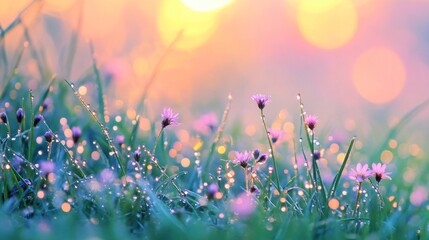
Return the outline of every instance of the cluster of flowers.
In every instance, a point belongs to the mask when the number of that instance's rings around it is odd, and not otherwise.
[[[372,169],[369,169],[368,164],[364,164],[358,163],[356,167],[356,169],[351,168],[349,178],[356,181],[357,183],[361,183],[365,180],[372,176],[378,183],[383,179],[387,179],[391,180],[391,177],[388,175],[392,173],[390,172],[386,172],[386,164],[377,163],[379,164],[372,163]]]

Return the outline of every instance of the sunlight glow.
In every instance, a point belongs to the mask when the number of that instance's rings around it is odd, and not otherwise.
[[[158,20],[158,27],[161,38],[164,44],[167,45],[171,44],[176,38],[179,38],[176,44],[174,45],[176,49],[185,50],[191,50],[199,47],[209,39],[217,26],[216,15],[212,12],[197,12],[190,9],[177,0],[164,0],[161,5]]]
[[[74,3],[76,3],[75,1],[71,0],[60,0],[62,1],[54,0],[45,0],[45,6],[44,6],[46,11],[55,12],[63,12],[71,8]]]
[[[183,3],[189,8],[195,11],[205,12],[210,11],[214,11],[225,7],[233,2],[233,0],[181,0],[182,4]]]
[[[358,24],[358,17],[356,8],[350,0],[329,0],[325,1],[311,0],[302,0],[299,5],[297,18],[299,29],[304,38],[310,43],[315,46],[324,49],[333,49],[341,47],[348,43],[354,36],[356,32]]]

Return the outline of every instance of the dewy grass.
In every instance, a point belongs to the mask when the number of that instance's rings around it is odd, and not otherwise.
[[[428,105],[428,100],[408,113],[389,133],[381,148],[370,152],[366,143],[372,141],[359,135],[359,142],[354,136],[350,142],[334,142],[343,157],[330,153],[330,143],[320,129],[316,118],[305,114],[301,100],[299,128],[300,146],[291,141],[273,144],[276,138],[265,118],[265,108],[270,99],[264,95],[257,95],[253,98],[259,109],[270,152],[249,151],[232,162],[233,150],[261,148],[267,142],[244,138],[224,127],[232,106],[230,95],[212,143],[199,145],[197,154],[193,140],[199,139],[199,133],[183,129],[182,125],[169,129],[169,135],[163,135],[165,128],[177,122],[177,115],[171,110],[165,110],[160,121],[149,123],[152,131],[143,132],[139,127],[142,119],[152,119],[139,109],[137,117],[131,120],[123,113],[106,112],[105,89],[99,88],[99,92],[85,101],[70,81],[66,81],[81,104],[59,104],[60,100],[74,97],[70,91],[59,94],[53,90],[64,86],[53,75],[49,83],[44,79],[30,91],[25,68],[20,68],[22,58],[27,57],[46,68],[35,46],[30,43],[32,52],[27,55],[24,43],[33,29],[29,27],[13,55],[13,61],[0,63],[7,68],[1,83],[0,130],[0,231],[4,239],[30,238],[35,239],[57,238],[61,236],[72,238],[189,239],[235,239],[240,238],[283,239],[317,239],[376,238],[427,239],[429,219],[426,213],[428,204],[425,171],[427,164],[418,157],[427,153],[427,149],[421,147],[417,155],[407,154],[405,141],[394,148],[388,144],[412,118]],[[70,73],[78,36],[75,32],[64,64],[66,76]],[[385,165],[378,163],[380,152],[387,149],[394,155],[392,162]],[[20,17],[5,29],[1,29],[1,45],[5,48],[4,39],[10,30],[21,24]],[[148,83],[147,91],[164,59],[163,55]],[[98,64],[93,60],[91,71],[84,74],[97,74]],[[105,88],[99,72],[94,86]],[[184,132],[190,137],[188,143],[180,139]],[[142,166],[145,159],[152,172],[146,176],[148,169]],[[325,184],[333,178],[329,191],[325,193]],[[97,101],[98,108],[90,107],[86,102]],[[9,61],[4,50],[0,61]],[[156,124],[161,124],[160,132],[154,132]],[[118,117],[121,121],[105,121]],[[51,103],[48,108],[44,104],[48,99]],[[365,164],[374,163],[371,170]],[[145,146],[154,146],[151,152]],[[42,69],[47,76],[50,70]],[[111,139],[119,136],[118,142]],[[90,115],[80,113],[87,110]]]
[[[73,84],[67,80],[65,80],[66,82],[71,88],[76,96],[79,100],[82,105],[89,113],[92,117],[97,123],[106,139],[108,141],[109,147],[111,151],[113,156],[114,156],[117,163],[118,169],[119,167],[119,172],[120,176],[125,176],[126,174],[125,170],[123,166],[122,161],[115,146],[114,146],[112,138],[111,138],[108,130],[102,122],[97,118],[95,110],[92,110],[89,104],[84,101],[82,97],[75,88]]]

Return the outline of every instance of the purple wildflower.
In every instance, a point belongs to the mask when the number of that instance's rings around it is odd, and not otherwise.
[[[349,178],[354,180],[360,183],[362,182],[370,176],[371,176],[371,172],[368,168],[368,164],[363,165],[363,167],[361,163],[358,163],[356,167],[356,169],[350,169],[350,173]]]
[[[116,137],[116,141],[120,147],[121,146],[124,144],[125,140],[125,139],[124,135],[119,135]]]
[[[391,180],[392,178],[387,175],[392,173],[390,172],[386,172],[386,164],[377,163],[379,164],[372,163],[372,169],[370,170],[371,174],[376,180],[378,182],[379,182],[383,179],[387,179]]]
[[[316,125],[318,122],[318,120],[316,116],[314,115],[309,115],[305,118],[305,122],[308,127],[312,132],[316,126]]]
[[[195,129],[203,134],[207,135],[215,131],[216,127],[218,123],[218,119],[216,114],[212,112],[211,112],[201,116],[200,118],[195,121]]]
[[[213,199],[215,195],[219,190],[219,188],[217,184],[215,183],[213,183],[209,185],[207,189],[207,195],[208,199]]]
[[[283,135],[283,132],[281,130],[271,129],[269,131],[270,138],[271,136],[272,143],[276,143]]]
[[[255,201],[250,193],[244,192],[246,193],[242,193],[236,198],[231,200],[231,209],[235,215],[245,218],[249,216],[253,213],[256,208],[257,204],[256,205]]]
[[[174,114],[171,108],[164,108],[162,114],[161,113],[162,119],[162,128],[164,128],[170,125],[178,125],[178,113]]]
[[[40,169],[41,173],[46,174],[51,173],[55,171],[55,164],[53,162],[49,161],[43,161],[39,163],[39,171]]]
[[[72,130],[72,138],[74,143],[77,143],[79,140],[81,136],[82,132],[81,128],[79,127],[73,127]]]
[[[252,156],[253,154],[250,152],[249,151],[239,152],[236,151],[235,154],[236,159],[234,161],[235,164],[239,165],[244,168],[246,168],[248,164],[248,162]]]
[[[257,196],[260,195],[261,191],[259,189],[256,185],[253,185],[250,189],[250,193],[251,193]]]
[[[264,109],[265,106],[267,102],[270,102],[270,97],[265,95],[259,94],[255,94],[257,95],[254,95],[250,98],[253,100],[257,103],[258,106],[260,110]]]

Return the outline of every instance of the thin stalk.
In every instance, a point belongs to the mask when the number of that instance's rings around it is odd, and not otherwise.
[[[261,117],[266,135],[269,145],[273,162],[274,170],[276,178],[276,187],[280,194],[281,190],[281,187],[278,173],[277,168],[274,151],[273,145],[271,139],[269,135],[269,131],[268,131],[265,119],[265,115],[264,114],[263,109],[260,109]]]
[[[48,153],[47,157],[47,161],[50,161],[51,152],[52,146],[52,142],[49,142],[47,148],[47,153]]]
[[[17,26],[22,23],[22,18],[24,14],[29,10],[32,5],[38,2],[43,2],[40,0],[34,0],[28,4],[23,10],[21,10],[14,20],[3,30],[2,31],[1,35],[0,42],[2,42],[6,34],[10,31]]]
[[[84,108],[87,109],[87,110],[99,126],[103,134],[106,138],[108,142],[110,150],[112,151],[119,168],[120,168],[119,175],[120,173],[120,177],[122,177],[126,175],[125,169],[122,163],[122,161],[115,146],[114,145],[111,137],[110,136],[109,132],[105,126],[98,118],[95,113],[95,111],[91,111],[89,105],[85,102],[83,98],[78,92],[75,88],[73,84],[66,79],[64,79],[67,84],[71,87],[75,95],[79,100]]]
[[[359,203],[360,195],[361,197],[362,182],[359,182],[357,194],[356,199],[355,207],[353,215],[353,217],[358,217],[356,216],[359,206],[360,206]]]
[[[207,173],[210,166],[211,161],[216,147],[222,136],[225,126],[227,118],[231,108],[232,97],[230,93],[228,96],[228,102],[225,108],[220,125],[219,126],[215,137],[211,145],[210,151],[206,161],[204,162],[202,174],[202,181],[206,181],[206,171]]]
[[[55,140],[59,140],[56,142],[58,142],[63,149],[63,150],[68,157],[68,158],[66,161],[67,165],[69,165],[69,160],[73,165],[73,157],[70,155],[69,150],[61,141],[57,136],[56,134],[53,134],[53,141]],[[79,174],[76,174],[81,178],[86,178],[86,176],[85,174],[80,167],[76,164],[76,168]],[[52,129],[49,126],[46,122],[44,118],[42,120],[43,123],[49,131],[53,133]]]
[[[314,156],[314,132],[312,132],[311,137],[310,148],[311,152],[312,164],[313,176],[314,182],[314,186],[316,189],[317,192],[318,190],[317,182],[316,165],[316,160]]]
[[[248,167],[247,165],[244,169],[245,176],[245,180],[246,192],[250,191],[249,190],[248,177]]]
[[[295,142],[295,139],[293,139],[293,146],[294,162],[294,168],[295,180],[296,178],[295,182],[295,186],[298,186],[299,184],[299,178],[298,176],[299,172],[297,158]]]
[[[350,143],[344,159],[339,171],[338,172],[335,177],[329,190],[328,195],[329,193],[328,199],[329,199],[333,196],[334,196],[336,190],[343,171],[348,160],[350,156],[351,151],[354,143],[356,139],[356,137],[353,137]]]
[[[168,46],[165,51],[156,64],[151,74],[147,83],[144,87],[143,89],[143,93],[140,95],[142,96],[139,101],[139,103],[136,110],[139,111],[143,111],[144,109],[144,103],[147,96],[151,87],[155,81],[163,63],[174,47],[175,45],[180,39],[183,33],[183,30],[182,30],[178,32],[176,36],[173,40]]]
[[[30,108],[29,108],[31,119],[30,124],[30,133],[29,146],[28,157],[28,161],[32,163],[33,152],[34,150],[35,145],[34,132],[34,125],[31,121],[34,121],[35,116],[33,108],[33,104],[34,98],[32,94],[32,93],[31,89],[29,92],[30,100]]]
[[[170,178],[170,176],[168,176],[158,163],[158,161],[156,159],[154,154],[152,154],[149,150],[148,151],[144,145],[143,144],[142,149],[141,147],[142,151],[146,153],[149,157],[151,160],[152,158],[154,159],[153,162],[156,167],[160,170],[161,174],[162,175],[168,178]],[[171,182],[172,184],[178,192],[179,194],[183,194],[183,192],[175,183],[173,179]],[[146,173],[146,168],[145,170],[145,175]],[[146,160],[145,165],[147,162]]]
[[[384,200],[380,192],[379,191],[379,182],[377,182],[377,185],[374,185],[374,184],[370,178],[367,179],[370,181],[370,182],[375,192],[376,192],[380,202],[380,209],[384,208]]]
[[[93,71],[94,71],[96,77],[98,94],[98,104],[100,111],[101,116],[101,120],[104,124],[106,121],[106,115],[107,109],[105,103],[105,98],[103,90],[102,78],[99,70],[97,65],[97,61],[95,56],[94,49],[92,41],[90,41],[89,45],[90,51],[92,58]]]
[[[316,161],[314,157],[314,137],[312,142],[311,138],[310,140],[310,135],[308,130],[308,127],[305,120],[305,113],[303,107],[302,99],[300,94],[299,93],[297,97],[298,99],[300,104],[300,108],[302,121],[304,124],[306,136],[312,155],[313,165],[313,169],[314,181],[316,184],[316,191],[318,191],[317,184],[320,184],[322,197],[325,207],[327,203],[327,198],[325,189],[324,184],[321,177],[317,162]],[[311,131],[313,136],[314,136],[314,131]]]
[[[158,143],[161,138],[162,134],[164,130],[164,127],[162,127],[155,141],[154,146],[152,152],[152,153],[155,157],[155,152],[157,148]],[[147,176],[147,171],[148,163],[150,162],[146,161],[145,160],[145,164],[144,168],[145,172],[145,176]]]

